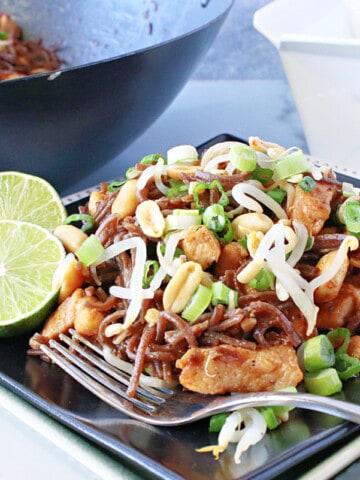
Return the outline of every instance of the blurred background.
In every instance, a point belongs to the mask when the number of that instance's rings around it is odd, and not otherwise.
[[[208,53],[193,75],[193,79],[201,80],[218,79],[238,79],[245,80],[260,79],[287,80],[277,51],[273,45],[253,28],[253,16],[256,10],[270,3],[270,0],[235,0],[231,11]]]

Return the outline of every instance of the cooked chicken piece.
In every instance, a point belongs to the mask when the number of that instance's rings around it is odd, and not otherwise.
[[[296,219],[304,224],[308,231],[309,235],[317,235],[321,230],[326,222],[329,218],[331,211],[330,203],[335,193],[335,186],[318,183],[312,191],[306,192],[298,185],[296,186],[295,191],[294,203],[290,208],[290,216],[292,220]]]
[[[323,303],[319,305],[320,309],[318,313],[316,323],[318,328],[323,329],[334,329],[345,325],[348,318],[358,310],[360,302],[360,297],[358,288],[349,283],[344,283],[340,290],[339,295],[333,300]]]
[[[222,394],[230,392],[253,392],[277,390],[284,387],[295,386],[302,380],[303,374],[298,365],[295,349],[291,346],[283,345],[260,347],[254,350],[228,345],[222,345],[211,348],[190,348],[176,364],[177,368],[181,369],[180,382],[183,387],[199,393],[210,394]]]
[[[236,270],[241,264],[244,258],[250,256],[247,250],[244,246],[237,242],[230,242],[224,246],[221,250],[220,256],[214,268],[214,272],[217,277],[221,277],[228,270]]]
[[[219,258],[221,251],[220,243],[210,229],[203,225],[198,226],[193,226],[188,229],[186,236],[182,242],[182,247],[187,258],[195,262],[199,263],[204,271],[211,266]]]
[[[91,301],[92,297],[86,296],[83,290],[79,288],[69,297],[64,300],[48,319],[43,328],[41,335],[49,339],[58,337],[60,333],[66,333],[69,329],[74,327],[81,334],[90,336],[92,335],[96,335],[101,321],[103,318],[103,314],[95,309],[87,305],[87,301]]]

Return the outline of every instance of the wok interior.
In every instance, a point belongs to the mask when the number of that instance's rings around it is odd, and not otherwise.
[[[229,0],[161,0],[107,0],[100,2],[96,0],[78,0],[74,3],[70,0],[1,0],[1,11],[10,14],[22,28],[24,38],[34,40],[41,38],[47,46],[60,45],[59,54],[67,66],[75,66],[99,61],[127,54],[171,40],[200,28],[220,15],[233,2]]]

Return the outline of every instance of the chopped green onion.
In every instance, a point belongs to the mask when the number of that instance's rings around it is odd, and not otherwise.
[[[344,352],[337,352],[335,356],[335,367],[341,380],[345,380],[350,378],[356,375],[360,372],[360,359],[351,356]]]
[[[312,372],[307,372],[304,376],[304,380],[305,386],[308,392],[319,395],[326,396],[332,395],[342,390],[342,383],[337,372],[335,368],[330,367],[322,369]]]
[[[302,179],[298,184],[301,189],[306,192],[310,192],[315,188],[316,184],[315,180],[312,177],[308,176],[304,176]]]
[[[194,199],[197,210],[198,209],[202,211],[205,209],[201,206],[199,198],[199,193],[201,193],[205,190],[207,189],[211,190],[213,188],[217,188],[221,194],[221,196],[218,202],[219,205],[225,206],[229,204],[229,199],[221,184],[218,180],[213,180],[211,183],[201,182],[196,185],[195,186],[193,190]]]
[[[220,232],[224,229],[227,218],[223,206],[218,204],[210,206],[206,208],[203,214],[203,224],[211,230],[215,232]]]
[[[166,194],[165,194],[167,198],[171,198],[179,196],[181,196],[186,192],[188,191],[188,185],[183,182],[179,180],[171,179],[170,177],[170,186],[166,192]]]
[[[129,167],[125,174],[125,178],[128,180],[136,177],[137,175],[138,170],[134,167]]]
[[[145,263],[144,269],[143,280],[143,288],[149,288],[151,282],[154,276],[159,269],[159,262],[155,260],[147,260]]]
[[[281,422],[277,417],[274,411],[273,407],[269,406],[270,407],[262,407],[258,408],[259,412],[261,413],[265,420],[267,427],[269,430],[273,430],[279,426]]]
[[[272,169],[268,168],[264,168],[258,167],[253,172],[250,178],[258,181],[264,184],[268,182],[272,179],[274,172]]]
[[[342,193],[344,197],[349,197],[357,195],[359,195],[360,191],[359,188],[355,188],[354,185],[348,182],[343,182],[342,185]]]
[[[82,263],[86,266],[90,265],[99,258],[104,251],[104,247],[98,238],[93,234],[89,236],[77,250],[75,254]]]
[[[230,150],[230,162],[236,169],[240,171],[251,172],[255,170],[257,163],[257,155],[255,151],[249,145],[237,143],[232,146]]]
[[[176,246],[175,252],[173,256],[173,258],[178,258],[183,255],[185,255],[183,250],[181,248],[177,247]],[[160,252],[163,254],[161,255],[165,255],[166,249],[166,245],[161,245],[160,248]]]
[[[174,209],[172,214],[168,215],[165,220],[165,226],[166,224],[165,230],[167,231],[180,230],[184,230],[192,226],[201,225],[202,218],[198,210]]]
[[[140,162],[140,164],[146,164],[144,165],[157,163],[160,158],[164,160],[164,163],[166,159],[163,155],[159,154],[149,154],[145,156],[144,156]]]
[[[259,291],[264,291],[272,287],[273,289],[275,276],[272,272],[262,268],[255,277],[251,280],[248,283],[250,287],[255,289]]]
[[[247,235],[244,235],[240,240],[239,238],[238,243],[245,247],[247,250],[247,242],[248,240]]]
[[[299,347],[297,352],[298,362],[304,371],[311,372],[328,367],[332,367],[335,363],[335,355],[334,348],[328,337],[324,333],[316,336],[312,337],[307,340]]]
[[[109,184],[108,184],[107,188],[108,192],[112,192],[110,193],[117,191],[120,187],[126,183],[126,180],[122,180],[124,181],[114,181]]]
[[[196,321],[199,316],[203,313],[210,304],[212,295],[212,289],[200,284],[195,292],[184,309],[181,315],[184,319],[190,322]]]
[[[343,217],[346,228],[349,233],[356,236],[360,236],[360,206],[358,202],[348,201],[345,205],[343,212]]]
[[[227,412],[220,412],[220,413],[212,415],[210,418],[209,425],[209,432],[218,433],[222,428],[225,423],[227,416],[228,418],[229,413]]]
[[[272,407],[276,416],[279,417],[284,414],[287,413],[295,408],[296,407],[291,406],[287,406],[283,405],[285,406],[274,406]],[[278,390],[280,392],[291,392],[296,393],[297,391],[296,387],[292,386],[288,386],[290,387],[285,387]]]
[[[226,218],[226,223],[224,228],[222,232],[221,233],[221,238],[225,243],[229,243],[233,241],[234,239],[234,232],[232,224],[228,218],[227,216]]]
[[[88,232],[92,230],[95,224],[95,220],[94,219],[91,215],[87,214],[73,214],[71,215],[70,215],[65,219],[64,224],[70,224],[76,222],[83,222],[83,226],[81,228],[84,232]]]
[[[0,40],[6,40],[8,38],[8,34],[6,32],[2,31],[0,31]]]
[[[168,165],[179,164],[192,164],[198,162],[198,153],[195,147],[191,145],[179,145],[181,146],[176,146],[168,150],[167,155],[167,161]]]
[[[233,302],[234,307],[238,307],[238,292],[230,288],[221,281],[216,281],[218,282],[213,282],[211,287],[212,289],[212,293],[211,302],[213,306],[220,304],[228,305]]]
[[[327,335],[333,346],[335,351],[335,353],[341,353],[346,352],[350,341],[350,330],[346,328],[342,327],[340,327],[335,329],[328,332]]]
[[[309,236],[306,243],[305,247],[305,251],[311,250],[314,244],[314,238],[313,236]]]
[[[297,149],[293,152],[292,152],[285,156],[282,156],[275,160],[274,165],[274,169],[278,176],[280,180],[288,178],[298,174],[303,173],[309,171],[309,166],[306,158],[301,149]]]
[[[282,189],[278,188],[276,188],[266,192],[267,194],[268,195],[278,203],[281,205],[286,195],[286,191]]]

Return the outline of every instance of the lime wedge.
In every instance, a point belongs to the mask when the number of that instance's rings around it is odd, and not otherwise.
[[[0,220],[0,236],[1,240],[0,257],[0,337],[13,337],[33,330],[42,324],[54,308],[57,302],[58,290],[53,285],[53,279],[54,273],[65,256],[65,251],[60,241],[46,229],[40,226],[26,222],[11,220]]]
[[[58,225],[62,223],[66,217],[66,211],[61,199],[55,189],[45,180],[41,178],[20,172],[5,172],[0,172],[0,220],[11,219],[33,223],[44,227],[51,231]]]

